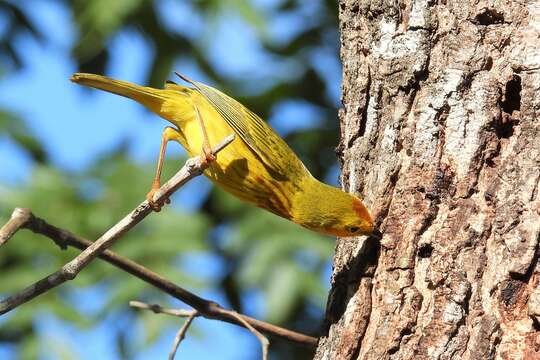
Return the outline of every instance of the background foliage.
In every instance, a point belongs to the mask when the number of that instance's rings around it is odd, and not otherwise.
[[[143,43],[148,50],[144,55],[147,66],[132,78],[159,88],[175,69],[225,90],[271,122],[317,177],[336,183],[337,169],[333,150],[338,138],[337,106],[340,72],[338,57],[337,6],[333,1],[312,1],[128,0],[0,1],[0,142],[9,144],[10,152],[0,156],[0,162],[27,163],[23,181],[13,181],[8,165],[0,168],[0,222],[5,222],[14,206],[28,206],[38,215],[77,234],[94,239],[142,199],[151,181],[160,132],[147,133],[131,122],[130,131],[106,151],[92,154],[92,160],[73,168],[54,160],[52,148],[69,153],[74,141],[83,141],[85,134],[66,131],[54,142],[26,113],[48,112],[62,118],[67,103],[43,104],[29,95],[21,99],[26,111],[13,109],[5,83],[31,71],[33,60],[20,42],[30,41],[52,53],[56,46],[69,65],[65,77],[56,80],[64,83],[72,70],[109,74],[115,58],[127,59],[143,54],[115,54],[118,38]],[[333,240],[306,231],[263,211],[247,207],[199,178],[173,199],[173,206],[146,220],[114,247],[115,251],[129,257],[181,285],[238,310],[299,331],[315,334],[322,319]],[[135,358],[164,357],[178,324],[174,319],[129,310],[126,302],[136,299],[179,307],[179,303],[109,265],[96,261],[71,283],[36,300],[0,320],[0,354],[8,358],[94,358],[81,344],[113,343],[115,348],[105,348],[99,358]],[[56,269],[76,254],[75,250],[60,251],[52,242],[22,231],[0,252],[1,294],[8,294]],[[210,357],[214,356],[207,344],[217,344],[209,327],[220,329],[217,336],[227,338],[226,332],[232,333],[236,354],[252,359],[259,346],[244,330],[199,319],[190,333]],[[36,5],[65,13],[70,20],[67,41],[60,41],[40,26]],[[304,350],[279,341],[272,341],[271,357],[282,359],[310,358]],[[133,151],[139,138],[150,138],[156,151],[138,158]],[[170,150],[165,175],[171,175],[180,164],[177,150]],[[108,122],[122,121],[123,113],[110,113],[99,124],[105,134]],[[190,340],[179,351],[190,359]],[[72,89],[86,95],[92,92]]]

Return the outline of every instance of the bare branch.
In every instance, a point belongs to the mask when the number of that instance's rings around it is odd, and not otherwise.
[[[131,307],[145,310],[149,310],[157,314],[166,314],[178,317],[183,317],[187,318],[182,326],[177,333],[174,340],[173,345],[168,357],[169,360],[173,360],[178,348],[194,318],[200,315],[198,311],[196,310],[171,309],[165,308],[157,304],[148,304],[143,302],[137,301],[130,301],[129,304]]]
[[[206,318],[218,320],[245,327],[244,323],[230,313],[222,313],[223,308],[218,304],[202,298],[188,291],[133,261],[119,255],[110,250],[106,250],[100,254],[99,258],[131,274],[161,290],[199,311],[200,315]],[[62,249],[71,246],[83,250],[90,246],[93,242],[77,236],[68,231],[49,224],[44,220],[33,215],[29,209],[15,209],[13,217],[20,216],[27,220],[22,222],[20,228],[28,229],[51,239]],[[267,334],[287,340],[312,349],[317,345],[318,339],[255,319],[244,315],[239,315],[242,319],[255,328]]]
[[[0,246],[6,244],[9,240],[28,220],[28,216],[29,210],[21,208],[16,208],[13,212],[11,217],[9,221],[5,225],[0,228]]]
[[[262,356],[262,360],[267,360],[268,354],[269,340],[246,321],[243,316],[232,310],[221,309],[220,312],[223,314],[231,316],[235,318],[239,321],[250,331],[256,336],[261,344]]]
[[[80,271],[84,268],[102,252],[152,212],[152,208],[147,201],[143,201],[140,205],[127,215],[98,239],[85,249],[79,255],[52,274],[40,280],[17,293],[0,301],[0,315],[1,315],[67,281],[74,279]],[[180,187],[193,178],[201,174],[209,165],[209,163],[200,161],[199,157],[195,157],[187,160],[184,166],[168,181],[158,190],[154,196],[154,201],[160,202],[168,198]],[[211,153],[216,154],[235,139],[233,134],[219,144]],[[1,239],[8,239],[19,224],[14,220],[5,230],[5,234]],[[3,240],[4,243],[8,240]]]
[[[145,201],[95,242],[79,237],[66,230],[56,227],[33,215],[29,209],[15,208],[11,218],[0,230],[0,245],[5,243],[22,227],[52,239],[60,248],[64,249],[68,246],[73,246],[84,251],[80,255],[53,274],[37,282],[23,291],[5,299],[0,302],[0,315],[5,313],[64,282],[73,278],[94,258],[98,257],[152,285],[191,306],[197,310],[191,311],[185,311],[170,309],[164,309],[156,305],[149,305],[137,302],[130,302],[131,307],[147,308],[155,312],[166,313],[177,316],[187,317],[189,321],[178,332],[173,349],[170,356],[174,356],[177,348],[194,317],[201,315],[206,318],[228,322],[246,328],[256,335],[261,343],[263,359],[267,358],[269,341],[259,331],[294,342],[309,348],[315,348],[319,339],[292,331],[225,309],[215,302],[204,299],[176,285],[163,277],[128,259],[120,256],[105,248],[134,226],[151,212],[149,204]],[[154,199],[157,203],[170,196],[173,192],[190,179],[202,173],[204,169],[195,157],[188,160],[182,169],[156,192]],[[235,137],[232,136],[226,139],[213,150],[214,155],[229,144]]]
[[[195,310],[191,310],[176,309],[164,308],[158,304],[148,304],[143,302],[137,301],[130,301],[128,306],[139,309],[149,310],[157,314],[165,314],[178,317],[187,317],[191,316],[194,312],[199,313]]]
[[[170,360],[174,360],[177,350],[181,342],[185,337],[185,335],[194,318],[198,315],[198,311],[194,310],[191,315],[189,315],[184,323],[177,333],[175,337],[171,351],[169,352],[168,359]]]
[[[164,308],[157,304],[149,304],[137,301],[130,301],[130,306],[136,308],[153,311],[155,313],[161,313],[181,317],[187,317],[188,321],[193,318],[199,316],[199,314],[196,310],[190,311],[179,309],[172,309]],[[267,360],[269,343],[268,339],[245,320],[242,315],[232,310],[221,309],[219,312],[224,315],[233,317],[239,321],[242,325],[256,336],[261,343],[262,353],[262,359]],[[184,324],[184,325],[179,331],[176,338],[175,343],[182,340],[189,325]],[[169,356],[169,359],[173,359],[178,345],[175,345]]]

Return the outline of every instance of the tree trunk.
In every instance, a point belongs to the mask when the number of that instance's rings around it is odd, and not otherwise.
[[[317,348],[316,359],[540,359],[540,267],[538,263],[540,230],[540,118],[540,4],[534,2],[466,0],[433,2],[425,0],[367,1],[342,0],[339,5],[342,47],[343,79],[342,139],[338,151],[343,163],[342,181],[344,188],[363,197],[383,235],[381,239],[341,239],[337,242],[331,290],[328,301],[325,332]]]

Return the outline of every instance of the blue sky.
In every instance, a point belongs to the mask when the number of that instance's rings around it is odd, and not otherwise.
[[[85,91],[68,80],[76,68],[68,54],[75,31],[68,12],[58,1],[34,0],[24,5],[33,9],[27,12],[50,40],[47,46],[41,45],[22,35],[17,45],[24,58],[24,69],[0,80],[0,107],[10,109],[26,120],[31,130],[44,144],[55,166],[71,171],[80,171],[92,163],[100,154],[108,152],[124,139],[129,139],[130,153],[136,161],[155,161],[159,145],[161,132],[166,123],[137,104],[126,99],[97,91]],[[217,36],[209,45],[210,60],[219,72],[226,76],[237,78],[263,77],[271,73],[292,76],[301,64],[270,58],[263,53],[258,43],[256,30],[232,14],[217,23]],[[123,320],[109,317],[95,329],[77,330],[47,314],[42,314],[36,320],[36,324],[43,337],[43,359],[55,359],[45,354],[55,343],[68,342],[71,346],[82,359],[116,359],[114,337],[110,335]],[[218,353],[220,359],[234,359],[249,358],[258,347],[256,340],[246,331],[231,325],[203,319],[197,319],[197,330],[190,334],[179,350],[181,358],[196,359],[214,358]],[[107,75],[141,83],[149,66],[148,60],[152,50],[136,32],[123,32],[112,41],[112,54]],[[301,128],[307,128],[319,125],[317,108],[299,99],[292,99],[274,106],[269,122],[282,134]],[[0,181],[12,185],[24,183],[31,174],[31,160],[6,137],[0,137]],[[204,25],[185,3],[166,0],[160,2],[165,23],[185,32],[201,31]],[[268,36],[277,40],[284,39],[308,25],[307,19],[317,12],[317,2],[313,1],[297,14],[271,18]],[[331,84],[327,95],[338,105],[340,67],[338,59],[330,51],[314,50],[307,56]],[[163,358],[169,349],[177,327],[172,327],[163,331],[157,342],[140,353],[136,359]],[[178,60],[176,69],[197,80],[206,80],[193,63],[186,60]],[[215,269],[214,260],[203,257],[192,259],[192,267],[202,268]],[[179,193],[180,203],[189,210],[195,210],[198,205],[197,199]],[[99,307],[99,289],[85,294],[89,306]],[[0,344],[0,359],[10,359],[15,357],[14,348]],[[205,179],[199,178],[189,184],[184,194],[189,193],[189,188],[208,189],[209,185]],[[263,300],[254,295],[250,314],[261,312]],[[190,18],[190,28],[174,21],[171,14],[176,14],[181,18]],[[219,292],[208,290],[203,295],[218,301],[224,301]],[[256,0],[257,5],[263,9],[272,7],[275,0]],[[133,329],[134,342],[141,341],[143,329]],[[256,91],[256,81],[246,83],[245,91]],[[168,156],[178,156],[184,152],[175,145]],[[231,53],[249,54],[249,56],[231,57]]]

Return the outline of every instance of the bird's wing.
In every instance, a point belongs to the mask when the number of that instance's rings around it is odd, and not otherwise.
[[[304,165],[286,143],[275,132],[269,125],[258,116],[245,107],[239,102],[216,89],[201,83],[190,80],[177,73],[178,76],[192,84],[214,107],[227,123],[250,148],[261,161],[269,171],[272,176],[279,180],[284,180],[288,178],[287,174],[291,173],[303,174],[308,172]]]

